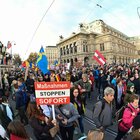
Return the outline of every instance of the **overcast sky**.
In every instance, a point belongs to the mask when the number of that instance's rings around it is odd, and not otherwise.
[[[139,17],[137,13],[137,9],[140,5],[140,0],[55,0],[52,6],[47,13],[39,27],[31,43],[31,40],[33,35],[43,16],[53,0],[0,0],[0,39],[6,46],[8,40],[13,42],[12,52],[20,54],[22,59],[26,59],[31,52],[39,52],[41,45],[46,46],[51,45],[55,45],[59,40],[59,36],[62,35],[65,37],[67,37],[73,32],[79,31],[78,30],[79,23],[83,22],[87,23],[91,22],[95,20],[101,19],[107,24],[117,29],[125,34],[129,36],[135,36],[140,35],[140,21]],[[96,5],[96,4],[102,5],[102,8]],[[16,45],[13,44],[16,42]],[[140,13],[140,9],[139,7],[139,11]]]

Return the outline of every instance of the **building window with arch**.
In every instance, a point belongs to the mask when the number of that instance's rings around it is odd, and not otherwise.
[[[66,54],[65,50],[65,46],[63,49],[64,55]]]
[[[67,44],[66,49],[67,54],[69,54],[69,49]]]
[[[83,48],[83,52],[86,52],[87,41],[85,40],[83,40],[82,44]]]
[[[70,46],[70,53],[73,53],[73,48],[71,43]]]
[[[86,52],[88,52],[88,46],[86,44],[85,48],[86,46]]]
[[[104,45],[104,43],[101,43],[100,46],[100,51],[104,51],[105,50]]]
[[[77,46],[74,46],[74,53],[77,53]]]
[[[74,53],[77,53],[77,49],[76,42],[73,43],[74,49]]]
[[[63,52],[61,47],[60,50],[60,55],[63,55]]]
[[[83,52],[85,52],[85,45],[83,45]]]

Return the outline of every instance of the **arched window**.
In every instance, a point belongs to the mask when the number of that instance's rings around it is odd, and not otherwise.
[[[68,55],[69,53],[69,49],[67,44],[66,49]]]
[[[60,55],[63,55],[63,52],[61,47],[60,50]]]
[[[73,43],[74,49],[74,53],[77,53],[77,49],[76,42]]]
[[[73,53],[73,48],[71,43],[70,46],[70,53]]]
[[[66,54],[65,47],[63,49],[63,54],[65,55]]]

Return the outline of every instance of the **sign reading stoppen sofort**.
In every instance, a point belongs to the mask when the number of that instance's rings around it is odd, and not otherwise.
[[[70,102],[70,82],[35,82],[35,88],[36,100],[37,104],[41,105],[44,104],[50,104],[48,105],[55,104],[69,104]]]

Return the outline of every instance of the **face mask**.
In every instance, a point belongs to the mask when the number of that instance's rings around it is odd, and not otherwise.
[[[133,92],[134,92],[134,88],[130,88],[130,91]]]

